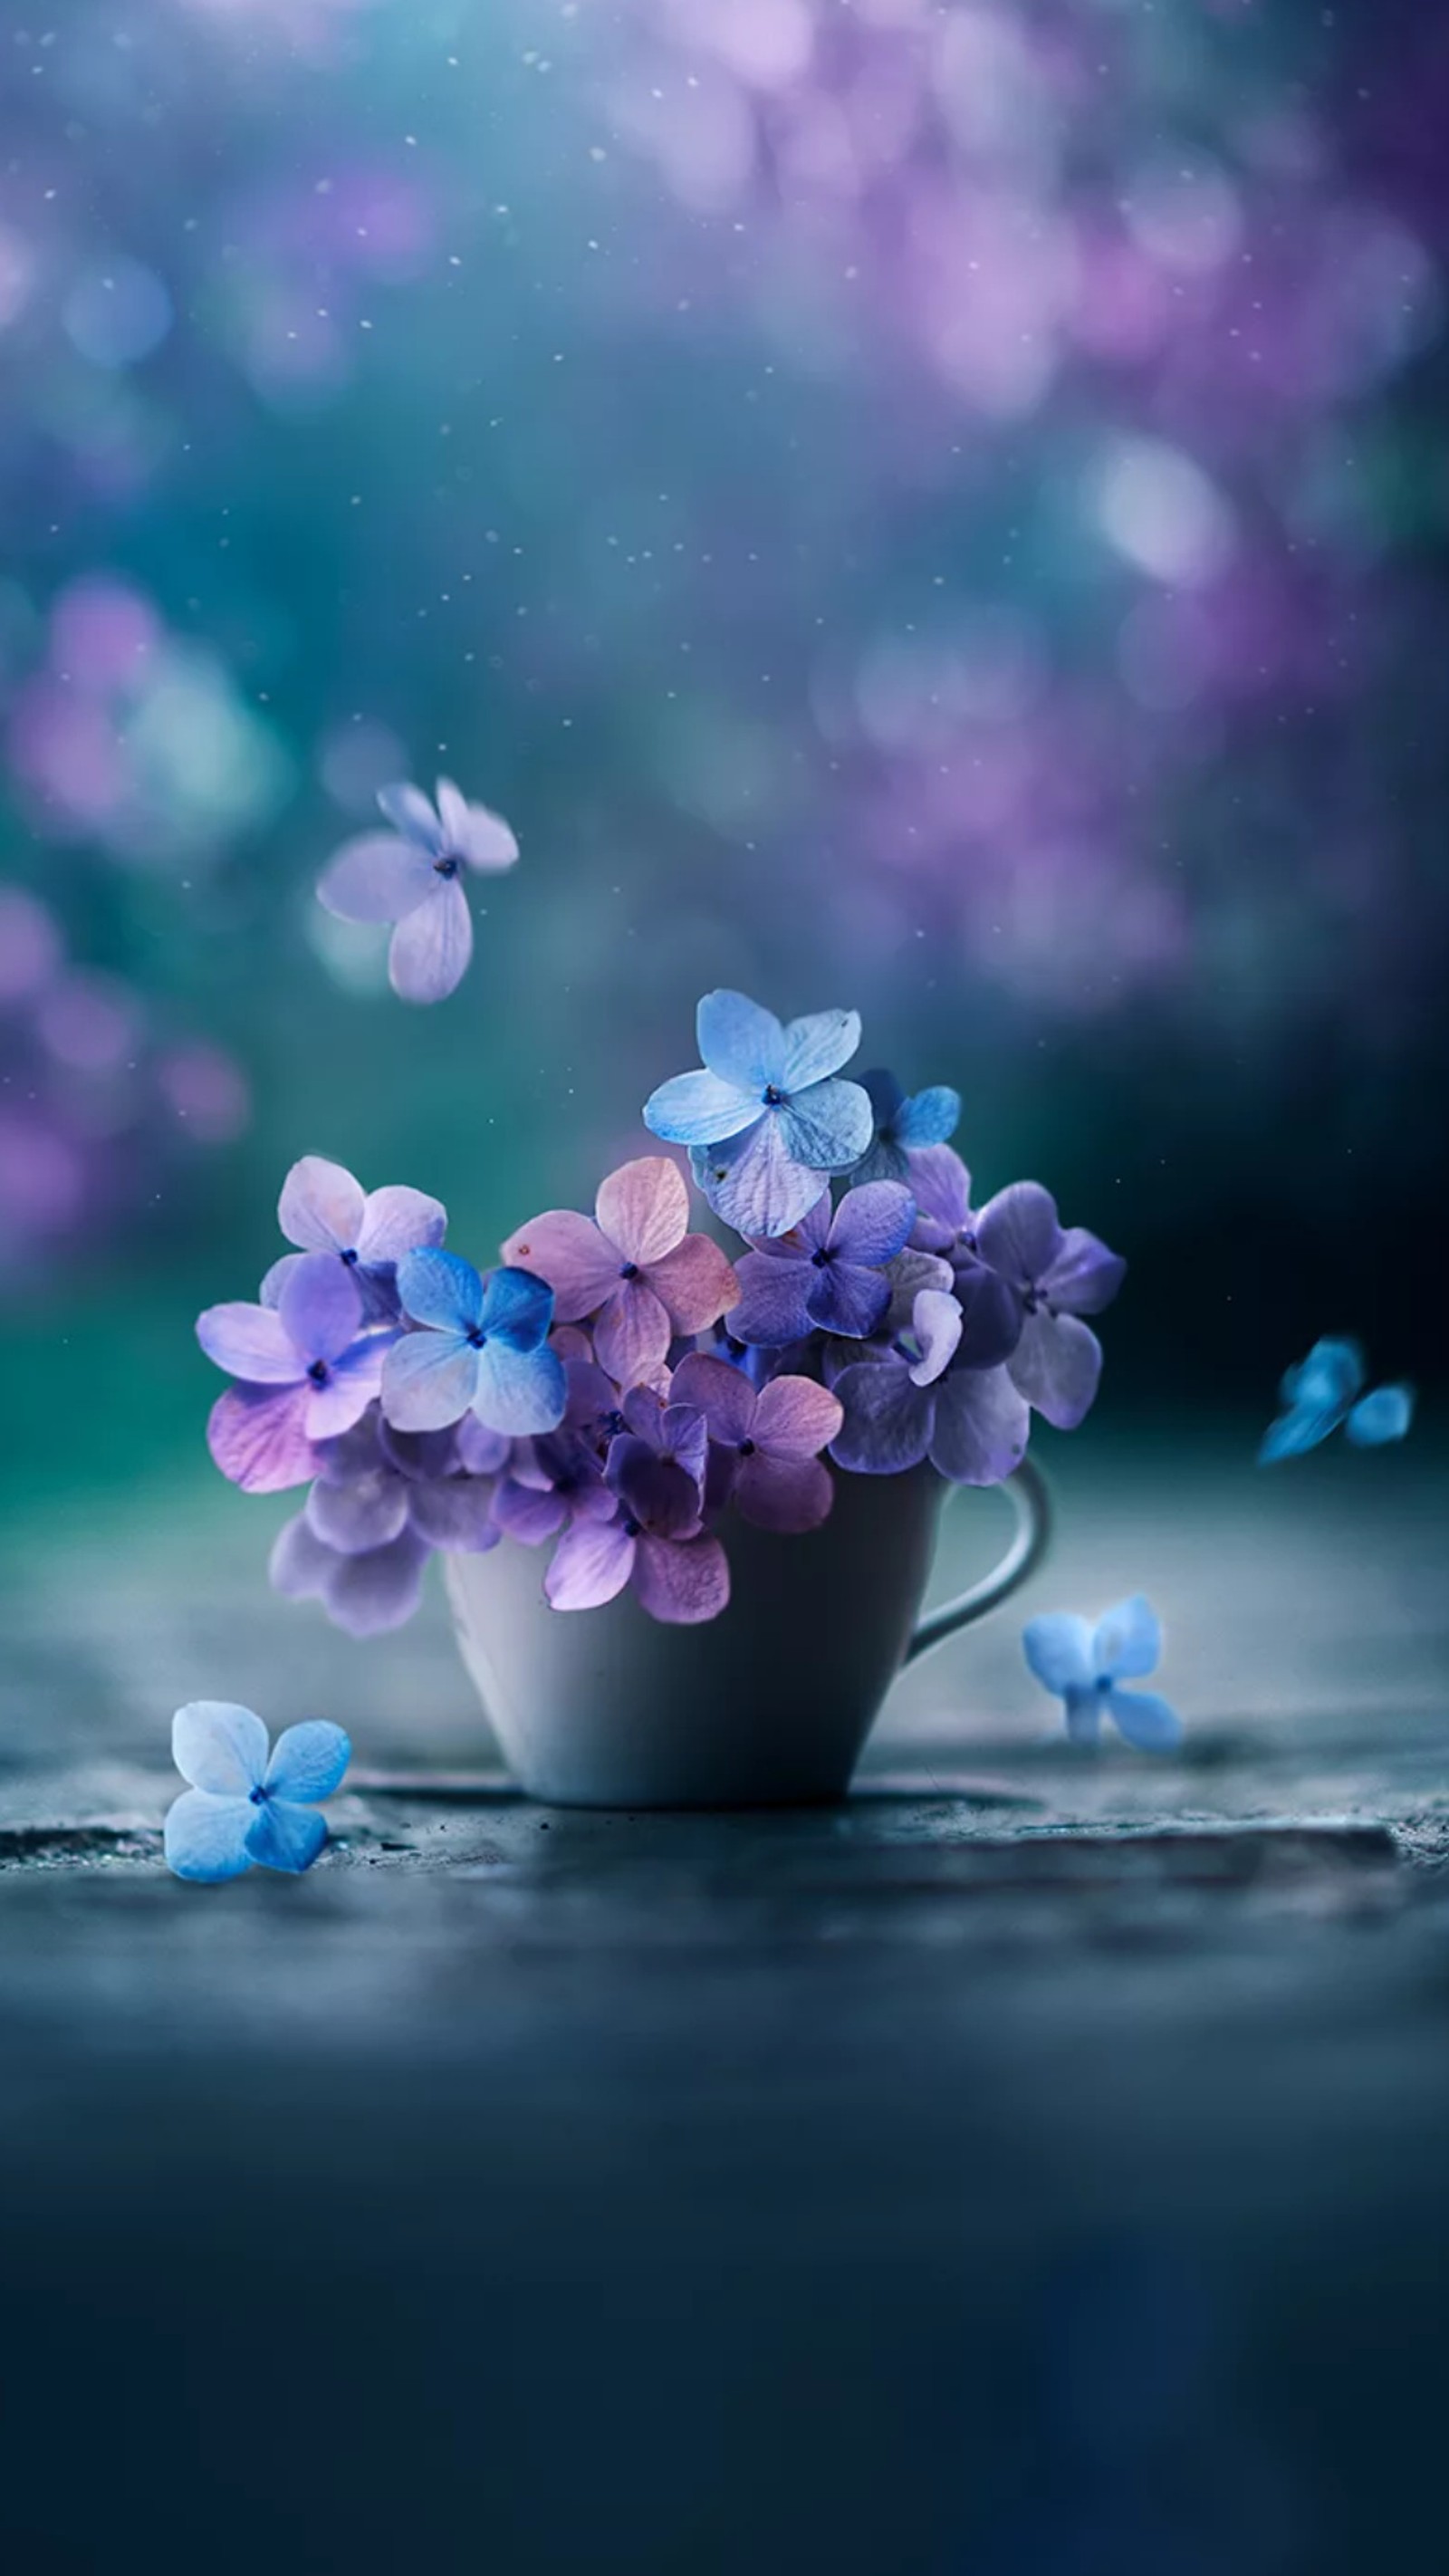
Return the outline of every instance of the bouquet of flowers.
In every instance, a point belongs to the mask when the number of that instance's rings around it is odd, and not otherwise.
[[[308,1156],[287,1175],[278,1214],[290,1250],[265,1275],[257,1303],[222,1303],[198,1319],[201,1348],[236,1381],[213,1407],[208,1444],[221,1472],[247,1492],[310,1489],[271,1554],[276,1589],[321,1600],[335,1622],[361,1636],[398,1625],[413,1612],[429,1554],[515,1544],[550,1549],[542,1590],[558,1612],[589,1610],[631,1587],[654,1618],[684,1624],[713,1619],[729,1601],[729,1514],[785,1536],[816,1529],[831,1512],[835,1473],[898,1475],[924,1463],[953,1484],[995,1485],[1024,1458],[1033,1409],[1060,1430],[1080,1424],[1097,1393],[1102,1350],[1087,1321],[1114,1297],[1126,1265],[1090,1232],[1060,1226],[1053,1197],[1036,1182],[1013,1183],[973,1210],[969,1174],[951,1144],[961,1102],[946,1086],[907,1096],[888,1073],[844,1076],[862,1035],[857,1013],[836,1009],[784,1024],[740,993],[716,990],[698,1004],[700,1067],[663,1084],[643,1111],[654,1137],[687,1150],[693,1181],[713,1214],[744,1240],[735,1256],[690,1223],[690,1187],[679,1161],[657,1154],[629,1162],[601,1182],[592,1216],[551,1209],[519,1227],[487,1274],[444,1245],[447,1213],[438,1201],[404,1186],[368,1192],[339,1165]]]

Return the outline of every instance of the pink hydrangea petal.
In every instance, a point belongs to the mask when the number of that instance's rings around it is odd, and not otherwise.
[[[345,1168],[320,1156],[306,1156],[293,1165],[284,1182],[278,1206],[278,1222],[284,1238],[304,1251],[340,1253],[358,1247],[367,1201],[361,1186]]]
[[[671,1337],[670,1315],[644,1279],[615,1282],[614,1291],[598,1317],[593,1332],[599,1363],[620,1386],[628,1388],[653,1380],[665,1361]]]
[[[359,1231],[350,1239],[364,1263],[398,1262],[407,1251],[420,1247],[435,1248],[444,1242],[447,1224],[447,1212],[441,1203],[421,1191],[402,1185],[386,1185],[367,1196]]]
[[[501,1248],[505,1264],[527,1270],[554,1289],[556,1315],[560,1323],[571,1323],[595,1314],[620,1283],[621,1257],[592,1220],[575,1211],[550,1209],[516,1230]]]
[[[678,1167],[667,1158],[650,1156],[632,1160],[605,1177],[596,1195],[595,1214],[600,1233],[616,1248],[622,1260],[644,1267],[659,1261],[679,1245],[687,1230],[689,1206],[687,1185]]]
[[[833,1479],[821,1458],[771,1455],[761,1451],[743,1461],[734,1488],[734,1502],[744,1518],[762,1528],[784,1534],[801,1534],[821,1525],[828,1516],[834,1499]]]
[[[721,1247],[702,1234],[688,1234],[672,1251],[648,1264],[648,1282],[668,1310],[675,1332],[689,1335],[706,1329],[736,1302],[740,1292],[737,1274]]]
[[[219,1367],[251,1384],[287,1386],[302,1377],[304,1365],[278,1313],[271,1308],[237,1301],[207,1308],[197,1320],[196,1335],[202,1349]]]
[[[624,1589],[634,1568],[637,1543],[617,1520],[605,1524],[578,1520],[561,1537],[544,1580],[545,1595],[553,1608],[560,1611],[588,1610],[609,1601]]]
[[[439,882],[431,857],[413,843],[390,833],[368,833],[345,843],[334,855],[317,884],[317,895],[324,908],[345,920],[364,923],[401,922],[434,892]]]
[[[824,1386],[802,1376],[784,1375],[770,1381],[760,1392],[754,1418],[753,1435],[759,1449],[780,1458],[803,1459],[816,1457],[840,1432],[844,1412],[838,1397]]]
[[[673,1375],[670,1390],[672,1400],[694,1407],[704,1414],[710,1439],[733,1448],[753,1434],[758,1402],[756,1392],[743,1371],[709,1354],[687,1355]]]
[[[468,904],[458,880],[441,878],[433,871],[433,891],[398,923],[389,948],[389,980],[398,997],[419,1004],[432,1004],[450,995],[461,981],[473,952],[473,926]]]
[[[246,1493],[280,1492],[310,1481],[317,1473],[318,1457],[306,1429],[306,1383],[283,1388],[231,1387],[217,1400],[208,1421],[207,1438],[211,1456],[222,1474]]]
[[[646,1533],[637,1540],[633,1574],[635,1592],[642,1606],[656,1619],[668,1624],[698,1624],[714,1618],[727,1606],[730,1591],[728,1561],[719,1539],[706,1534],[682,1542],[656,1538]]]

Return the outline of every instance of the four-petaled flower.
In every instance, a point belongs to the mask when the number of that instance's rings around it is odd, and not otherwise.
[[[389,975],[394,991],[405,1000],[428,1004],[446,997],[458,984],[470,960],[473,943],[472,921],[461,872],[496,873],[513,865],[520,853],[509,825],[486,808],[468,803],[450,780],[438,780],[436,808],[414,785],[400,784],[380,789],[377,801],[395,833],[370,832],[350,840],[335,853],[316,889],[323,907],[349,922],[396,923],[389,951]]]
[[[292,1874],[307,1870],[327,1841],[327,1826],[315,1806],[339,1787],[352,1753],[348,1737],[339,1726],[318,1719],[287,1728],[270,1751],[266,1726],[252,1711],[232,1703],[194,1702],[179,1709],[173,1718],[172,1747],[176,1767],[191,1785],[171,1806],[164,1825],[165,1858],[178,1877],[209,1884],[236,1878],[255,1864]]]
[[[1031,1620],[1023,1631],[1023,1648],[1029,1668],[1047,1690],[1063,1698],[1068,1736],[1076,1743],[1096,1744],[1103,1715],[1109,1715],[1125,1739],[1142,1749],[1160,1750],[1176,1746],[1182,1737],[1181,1721],[1168,1703],[1156,1694],[1120,1688],[1122,1681],[1151,1673],[1161,1657],[1161,1625],[1146,1598],[1138,1593],[1109,1610],[1094,1624],[1074,1614],[1047,1614]]]
[[[688,1233],[689,1195],[682,1172],[664,1157],[645,1157],[628,1163],[605,1179],[596,1195],[594,1220],[567,1209],[546,1211],[513,1234],[502,1248],[505,1262],[530,1270],[553,1287],[556,1313],[562,1323],[593,1317],[592,1339],[599,1363],[625,1389],[648,1380],[663,1366],[672,1337],[703,1331],[732,1305],[739,1290],[736,1275],[723,1251],[708,1236]]]
[[[847,1192],[834,1212],[827,1189],[797,1223],[782,1235],[758,1238],[737,1266],[741,1301],[728,1312],[728,1327],[732,1336],[746,1345],[777,1347],[802,1339],[817,1327],[835,1335],[863,1338],[875,1331],[891,1303],[892,1285],[883,1268],[901,1252],[913,1225],[914,1207],[910,1192],[895,1182],[876,1182]]]
[[[390,1331],[362,1332],[362,1302],[353,1276],[327,1252],[302,1255],[281,1286],[276,1308],[234,1301],[209,1308],[197,1319],[196,1332],[202,1348],[215,1363],[242,1382],[217,1400],[207,1427],[211,1454],[224,1475],[247,1492],[278,1491],[307,1480],[317,1470],[314,1444],[350,1429],[379,1390],[386,1355],[396,1336]]]
[[[874,1123],[873,1139],[851,1177],[856,1186],[878,1180],[913,1181],[916,1152],[944,1144],[955,1131],[961,1112],[960,1095],[950,1086],[934,1086],[908,1097],[893,1074],[884,1069],[867,1072],[860,1079],[871,1101]]]
[[[423,1329],[405,1334],[389,1349],[382,1380],[383,1414],[396,1429],[422,1431],[448,1428],[470,1411],[488,1428],[514,1437],[551,1431],[563,1417],[568,1392],[564,1364],[546,1342],[553,1311],[553,1293],[543,1281],[518,1268],[502,1268],[484,1278],[463,1258],[443,1250],[427,1249],[406,1254],[398,1269],[399,1296],[407,1318]]]
[[[1319,1445],[1341,1424],[1347,1439],[1356,1446],[1380,1446],[1403,1438],[1412,1424],[1415,1400],[1413,1387],[1403,1382],[1382,1386],[1363,1396],[1365,1365],[1361,1347],[1355,1340],[1327,1338],[1316,1343],[1305,1360],[1289,1368],[1281,1381],[1280,1396],[1285,1409],[1265,1433],[1257,1457],[1261,1465],[1304,1453]]]
[[[870,1143],[873,1122],[869,1097],[859,1084],[834,1078],[858,1048],[861,1022],[854,1011],[834,1010],[782,1024],[775,1016],[740,993],[723,989],[706,995],[697,1006],[697,1036],[704,1068],[677,1077],[655,1090],[644,1108],[645,1123],[657,1137],[691,1146],[694,1172],[715,1211],[744,1235],[777,1236],[798,1222],[819,1196],[821,1176],[851,1168]]]
[[[262,1304],[276,1305],[284,1283],[304,1254],[327,1252],[339,1258],[357,1282],[365,1321],[397,1319],[396,1264],[410,1248],[441,1245],[446,1232],[447,1214],[440,1202],[413,1188],[391,1184],[368,1194],[345,1168],[321,1157],[307,1156],[293,1165],[284,1182],[277,1213],[281,1232],[300,1251],[282,1256],[269,1270],[260,1290]]]
[[[843,1410],[835,1395],[815,1381],[797,1376],[778,1376],[757,1390],[739,1368],[711,1355],[695,1354],[684,1358],[671,1381],[670,1401],[698,1409],[706,1423],[710,1447],[706,1476],[706,1499],[713,1509],[731,1500],[744,1518],[763,1528],[783,1533],[802,1533],[820,1526],[831,1512],[833,1481],[819,1454],[841,1428]]]
[[[1084,1228],[1062,1229],[1053,1198],[1040,1184],[1025,1181],[1003,1189],[978,1213],[973,1230],[980,1258],[1009,1286],[1019,1303],[1020,1336],[1007,1364],[1018,1391],[1058,1430],[1077,1428],[1095,1400],[1102,1362],[1101,1344],[1080,1317],[1101,1311],[1118,1292],[1127,1264]]]
[[[955,1484],[988,1485],[1003,1481],[1024,1457],[1029,1433],[1029,1408],[1000,1361],[1000,1317],[990,1300],[974,1311],[944,1290],[927,1288],[916,1295],[912,1329],[884,1351],[843,1368],[833,1385],[843,1409],[843,1426],[831,1445],[831,1458],[848,1471],[871,1474],[901,1473],[928,1457],[937,1471]]]

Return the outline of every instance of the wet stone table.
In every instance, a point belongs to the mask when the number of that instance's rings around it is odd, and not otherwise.
[[[541,1810],[497,1774],[436,1605],[412,1631],[363,1650],[259,1589],[267,1511],[192,1488],[16,1535],[7,1549],[0,1802],[0,2563],[21,2571],[256,2567],[726,2576],[1322,2576],[1449,2564],[1441,2462],[1449,2369],[1449,1602],[1444,1583],[1445,1473],[1426,1447],[1256,1479],[1236,1455],[1096,1444],[1062,1463],[1064,1540],[1023,1606],[1095,1608],[1142,1587],[1169,1624],[1163,1684],[1190,1721],[1182,1758],[1072,1753],[1022,1667],[1015,1611],[912,1671],[847,1805],[811,1813],[657,1816]],[[159,1863],[171,1707],[201,1694],[346,1721],[358,1750],[329,1853],[306,1880],[185,1889]],[[1001,1525],[974,1497],[949,1535],[947,1581],[989,1558]]]

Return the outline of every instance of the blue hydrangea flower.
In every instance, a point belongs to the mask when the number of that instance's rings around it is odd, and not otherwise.
[[[798,1222],[820,1195],[822,1176],[850,1169],[870,1144],[873,1124],[869,1095],[859,1084],[834,1078],[860,1045],[860,1019],[854,1011],[832,1010],[784,1024],[740,993],[722,989],[702,997],[697,1009],[697,1033],[703,1068],[677,1077],[655,1090],[644,1108],[645,1122],[656,1136],[690,1147],[695,1177],[715,1212],[745,1236],[776,1236]]]
[[[255,1864],[290,1873],[305,1872],[324,1847],[328,1828],[315,1806],[339,1787],[351,1757],[350,1739],[338,1725],[317,1719],[286,1728],[272,1750],[264,1722],[245,1706],[197,1701],[176,1711],[172,1727],[173,1758],[183,1778],[192,1784],[170,1807],[164,1825],[165,1858],[175,1874],[189,1880],[212,1884],[237,1877]]]
[[[389,1350],[382,1377],[382,1409],[387,1422],[400,1431],[444,1430],[471,1411],[490,1430],[516,1437],[551,1432],[563,1419],[569,1391],[563,1362],[546,1342],[555,1306],[552,1289],[525,1270],[505,1266],[483,1277],[461,1257],[436,1247],[409,1251],[398,1265],[398,1290],[404,1313],[419,1330],[404,1334]]]
[[[1182,1736],[1181,1721],[1168,1703],[1156,1694],[1120,1688],[1122,1681],[1151,1673],[1160,1659],[1162,1640],[1160,1622],[1144,1596],[1138,1593],[1105,1612],[1095,1625],[1073,1614],[1048,1614],[1029,1621],[1022,1635],[1027,1666],[1046,1689],[1064,1699],[1067,1734],[1072,1742],[1096,1744],[1103,1715],[1109,1715],[1125,1739],[1141,1749],[1160,1750],[1177,1746]]]
[[[960,1094],[948,1086],[934,1086],[914,1095],[906,1095],[893,1073],[883,1069],[868,1072],[860,1078],[873,1106],[874,1130],[873,1139],[851,1177],[853,1186],[882,1180],[910,1181],[912,1177],[914,1152],[947,1143],[959,1123],[961,1108]]]
[[[1321,1444],[1341,1424],[1347,1439],[1356,1446],[1379,1446],[1402,1439],[1410,1428],[1415,1406],[1414,1389],[1406,1383],[1391,1384],[1361,1395],[1366,1370],[1360,1345],[1350,1338],[1317,1341],[1306,1358],[1285,1372],[1279,1391],[1285,1411],[1270,1425],[1259,1448],[1258,1461],[1261,1465],[1304,1453]]]

